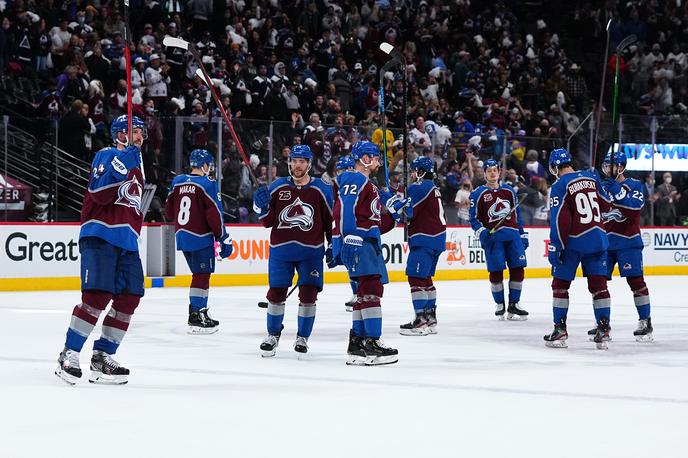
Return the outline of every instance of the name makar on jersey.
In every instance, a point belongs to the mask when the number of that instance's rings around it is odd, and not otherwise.
[[[311,178],[309,183],[305,185],[295,185],[291,177],[280,177],[269,186],[270,200],[268,212],[260,215],[259,218],[264,227],[271,228],[270,241],[270,255],[278,258],[294,260],[304,259],[313,256],[323,256],[325,248],[325,239],[331,240],[333,203],[332,187],[318,178]]]
[[[85,193],[81,216],[80,238],[87,237],[98,237],[113,245],[129,251],[138,251],[138,241],[144,217],[141,206],[144,185],[144,181],[140,166],[128,170],[119,159],[121,152],[114,147],[108,147],[97,152],[92,163],[92,167],[88,185]]]
[[[165,207],[167,218],[175,220],[175,236],[178,250],[185,251],[194,251],[214,245],[215,240],[220,240],[226,233],[223,221],[223,208],[218,185],[214,179],[204,176],[186,174],[176,176],[172,181]]]

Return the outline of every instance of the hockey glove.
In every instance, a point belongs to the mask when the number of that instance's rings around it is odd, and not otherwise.
[[[335,260],[334,256],[333,255],[333,251],[332,244],[330,244],[325,251],[325,261],[329,269],[330,268],[331,269],[337,266],[338,264]]]
[[[550,243],[548,250],[548,260],[551,266],[556,266],[562,264],[563,250],[558,248]]]
[[[129,146],[114,157],[111,163],[115,171],[123,175],[127,175],[130,170],[140,166],[141,162],[141,153],[139,148],[135,146]]]
[[[259,214],[263,214],[268,212],[271,196],[270,192],[266,186],[262,186],[255,191],[253,197],[254,205],[254,211]]]
[[[604,187],[614,200],[622,200],[626,195],[626,189],[622,185],[622,184],[615,180],[610,178],[603,182]]]
[[[522,245],[523,243],[524,250],[527,250],[529,246],[529,237],[527,232],[524,232],[520,234]]]
[[[492,235],[491,237],[490,231],[483,227],[476,232],[476,234],[480,241],[482,247],[486,252],[490,252],[492,248],[493,242]]]
[[[389,200],[396,196],[396,194],[392,192],[391,192],[385,188],[381,188],[377,191],[380,197],[380,201],[382,206],[387,206]]]
[[[393,218],[397,221],[399,220],[405,208],[409,207],[411,200],[410,198],[405,198],[395,195],[388,200],[386,205],[387,209]]]
[[[220,239],[220,249],[219,254],[220,258],[225,259],[230,257],[233,252],[233,248],[232,239],[226,234]]]
[[[341,252],[341,260],[348,270],[355,272],[359,259],[360,251],[362,250],[363,240],[360,236],[352,235],[345,236]]]

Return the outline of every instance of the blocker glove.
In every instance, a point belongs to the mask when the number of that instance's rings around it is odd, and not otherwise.
[[[562,264],[563,250],[559,248],[554,245],[550,244],[548,250],[548,260],[551,265],[556,266]]]
[[[270,202],[271,194],[266,186],[262,186],[255,191],[253,196],[254,206],[254,211],[259,214],[263,214],[268,212]]]
[[[352,235],[347,235],[344,239],[344,241],[341,252],[341,260],[348,270],[355,272],[359,259],[363,244],[363,240],[360,236]]]
[[[400,219],[401,215],[405,208],[409,207],[411,200],[410,198],[404,198],[398,195],[395,195],[387,200],[386,206],[389,212],[396,222]]]
[[[226,234],[220,239],[220,249],[219,254],[220,258],[225,259],[231,256],[233,252],[233,248],[232,239]]]

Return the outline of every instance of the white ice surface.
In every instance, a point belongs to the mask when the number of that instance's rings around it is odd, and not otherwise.
[[[649,277],[656,342],[647,345],[633,341],[637,316],[626,282],[616,277],[611,284],[613,341],[608,352],[596,350],[584,332],[593,325],[592,308],[585,282],[578,278],[572,285],[568,349],[545,349],[541,336],[552,329],[549,280],[525,280],[522,305],[532,313],[529,322],[496,322],[487,281],[443,282],[437,283],[439,335],[422,337],[400,337],[397,326],[412,317],[408,287],[399,282],[387,286],[383,300],[384,340],[400,350],[399,364],[383,367],[349,367],[344,364],[350,318],[343,306],[350,293],[348,285],[327,285],[321,296],[307,360],[298,360],[292,348],[296,326],[296,297],[289,298],[282,342],[275,358],[261,359],[258,348],[265,331],[265,310],[255,306],[265,295],[264,287],[211,288],[211,313],[222,322],[220,332],[210,336],[186,335],[187,301],[186,289],[148,289],[116,358],[132,370],[128,386],[93,386],[86,381],[92,338],[87,343],[80,360],[85,373],[80,383],[71,388],[53,374],[77,292],[0,293],[0,457],[272,457],[549,457],[685,457],[686,418],[688,414],[688,290],[685,277]]]

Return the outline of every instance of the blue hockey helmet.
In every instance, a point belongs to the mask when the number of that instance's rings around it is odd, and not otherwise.
[[[572,160],[571,156],[566,149],[562,148],[557,148],[552,150],[549,157],[549,170],[552,175],[558,175],[558,168],[563,165],[567,164],[571,164]]]
[[[610,151],[605,155],[602,166],[602,170],[605,175],[609,177],[615,178],[622,174],[626,168],[627,164],[627,157],[625,153],[618,151]],[[615,167],[611,167],[613,163]]]
[[[380,151],[379,147],[375,144],[369,141],[360,141],[355,143],[352,149],[351,154],[352,158],[356,161],[360,160],[364,155],[368,155],[372,157],[376,156],[380,157]]]
[[[118,143],[117,134],[120,132],[128,133],[128,120],[127,115],[121,115],[114,120],[111,125],[111,136],[114,143]],[[144,141],[147,137],[147,134],[145,124],[139,117],[133,116],[132,119],[132,130],[137,128],[142,129]]]
[[[339,158],[335,166],[335,170],[339,171],[340,170],[352,169],[355,168],[355,162],[353,158],[349,155],[347,155]]]
[[[486,170],[493,167],[501,168],[501,162],[496,160],[497,159],[487,159],[487,160],[483,162],[483,169]]]
[[[210,152],[204,149],[193,149],[189,155],[189,163],[192,168],[202,168],[204,164],[208,164],[211,167],[214,163],[214,159]]]
[[[308,145],[303,145],[299,144],[292,147],[288,157],[291,159],[299,158],[308,160],[312,160],[313,155],[311,150]]]
[[[415,171],[422,170],[426,172],[433,172],[433,168],[434,169],[432,160],[426,156],[419,156],[410,163],[410,169]]]

